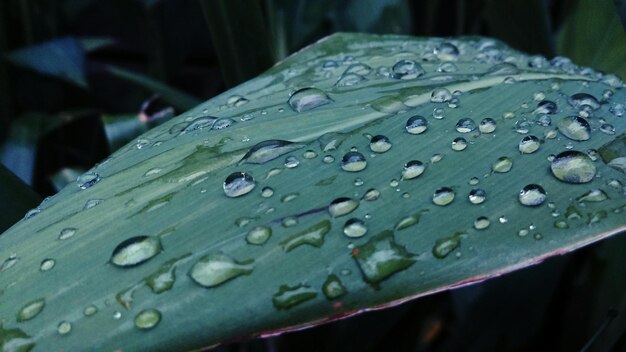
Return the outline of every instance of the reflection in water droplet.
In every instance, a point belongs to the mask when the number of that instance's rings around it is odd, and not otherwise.
[[[286,310],[301,303],[314,298],[317,296],[317,292],[307,285],[299,284],[300,285],[293,286],[281,285],[278,292],[273,295],[272,301],[274,306],[278,309],[282,309]]]
[[[445,61],[454,61],[458,60],[459,56],[459,49],[453,44],[448,42],[444,42],[435,48],[433,52],[440,60]]]
[[[256,183],[252,176],[244,172],[234,172],[227,177],[223,184],[223,189],[226,196],[231,197],[238,197],[246,194],[253,190],[256,185]]]
[[[415,178],[419,176],[424,172],[426,167],[425,164],[418,160],[413,160],[408,162],[404,165],[404,167],[402,173],[402,178],[403,180],[407,180]]]
[[[401,60],[396,63],[392,68],[392,73],[391,77],[398,79],[406,80],[410,79],[414,79],[424,74],[425,72],[423,68],[416,62],[412,60]]]
[[[452,95],[450,91],[448,89],[441,87],[437,88],[436,88],[432,91],[430,101],[436,103],[448,102],[452,99]]]
[[[416,115],[411,117],[407,120],[406,127],[406,131],[411,134],[420,134],[427,130],[428,124],[427,120],[423,117],[418,115]]]
[[[538,138],[532,135],[528,135],[524,137],[523,137],[519,144],[518,148],[521,153],[524,154],[529,154],[533,153],[538,150],[540,146],[540,142]]]
[[[547,100],[542,100],[537,104],[537,108],[535,109],[533,113],[538,114],[555,114],[557,111],[557,105],[555,102]]]
[[[318,248],[324,243],[324,238],[331,228],[331,224],[329,220],[324,220],[307,228],[289,237],[281,242],[280,243],[285,251],[288,252],[302,245],[309,245]]]
[[[293,92],[288,100],[288,103],[293,110],[297,112],[305,112],[316,108],[334,102],[325,92],[321,90],[316,88],[309,88],[303,88]]]
[[[570,116],[564,118],[558,122],[557,127],[559,131],[565,136],[570,139],[577,141],[582,141],[589,140],[591,136],[591,128],[588,122],[584,118],[577,116]]]
[[[192,267],[189,271],[189,276],[198,284],[204,287],[209,288],[218,286],[230,280],[242,275],[249,275],[253,270],[253,265],[249,262],[239,262],[224,254],[220,253],[216,253],[207,255],[199,259]]]
[[[479,216],[474,222],[474,228],[478,230],[482,230],[488,228],[490,225],[490,221],[487,217],[483,216]]]
[[[586,183],[591,181],[594,177],[596,173],[596,168],[589,156],[579,151],[570,150],[559,154],[551,161],[551,170],[553,175],[560,180],[567,183]]]
[[[479,124],[479,129],[481,133],[489,134],[495,131],[497,125],[495,120],[491,118],[484,118]]]
[[[364,280],[370,284],[375,288],[378,288],[379,283],[392,275],[409,267],[414,264],[415,260],[413,254],[407,251],[405,247],[395,242],[392,230],[386,230],[369,239],[365,244],[355,247],[352,252],[352,256],[358,265],[363,275]]]
[[[180,132],[181,135],[204,129],[211,129],[217,119],[217,118],[210,116],[206,116],[197,118],[192,122],[184,127]]]
[[[247,243],[255,245],[263,245],[268,241],[271,236],[272,232],[271,228],[266,226],[257,226],[249,231],[246,237]]]
[[[373,137],[372,137],[370,141],[370,150],[377,153],[383,153],[388,151],[392,146],[390,139],[383,135],[378,135]]]
[[[460,245],[461,241],[461,233],[456,233],[449,237],[438,239],[435,244],[432,250],[433,255],[437,258],[442,259],[448,255]]]
[[[472,119],[468,118],[463,118],[459,120],[458,121],[456,125],[456,130],[460,133],[468,133],[474,130],[475,130],[476,126],[474,121]]]
[[[366,168],[367,162],[364,156],[358,152],[352,151],[345,154],[342,159],[341,167],[344,171],[353,172],[357,172],[362,170]]]
[[[362,82],[367,80],[366,78],[361,75],[354,73],[344,73],[339,79],[336,83],[335,86],[340,87],[348,87],[356,85]]]
[[[607,194],[603,190],[599,189],[594,189],[589,191],[577,198],[578,203],[579,202],[601,202],[609,198]]]
[[[504,156],[499,158],[498,159],[492,166],[492,170],[497,173],[506,173],[510,171],[513,163],[511,159],[507,157]]]
[[[527,206],[539,206],[545,201],[546,197],[546,193],[544,189],[540,185],[534,184],[529,184],[524,187],[520,192],[518,197],[521,204]]]
[[[21,322],[33,319],[44,309],[45,305],[45,298],[39,298],[28,303],[23,306],[19,311],[16,317],[17,322]]]
[[[61,335],[65,335],[70,333],[72,328],[72,327],[71,323],[67,321],[62,321],[64,322],[59,323],[57,327],[57,332]]]
[[[303,147],[305,145],[282,140],[267,140],[254,145],[243,157],[239,163],[262,164],[274,159],[278,158],[278,157]]]
[[[461,137],[456,137],[452,142],[451,146],[452,150],[457,151],[462,151],[467,148],[468,143],[467,142],[465,138]]]
[[[146,309],[137,314],[134,321],[136,327],[143,330],[146,330],[154,328],[160,322],[161,318],[161,314],[158,310],[154,309]]]
[[[580,109],[586,106],[590,107],[591,109],[596,110],[600,107],[598,100],[593,96],[589,94],[585,93],[576,93],[569,97],[568,101],[574,108]]]
[[[473,204],[479,204],[483,203],[486,199],[486,193],[483,189],[477,188],[475,188],[470,191],[469,196],[469,201]]]
[[[322,290],[327,299],[331,300],[342,296],[346,294],[347,292],[346,288],[343,285],[339,277],[334,274],[330,274],[325,281],[322,287]]]
[[[364,221],[356,218],[350,218],[345,224],[343,229],[343,233],[348,237],[353,238],[358,238],[364,236],[368,230],[367,226]]]
[[[56,263],[54,259],[52,259],[48,258],[43,260],[40,265],[40,271],[44,272],[47,271],[51,270],[55,265]]]
[[[436,190],[433,195],[432,200],[435,205],[444,206],[448,205],[449,204],[453,201],[455,197],[455,193],[454,192],[451,188],[447,187],[443,187]]]
[[[86,189],[91,187],[100,181],[101,179],[100,175],[94,172],[86,172],[78,177],[76,180],[78,187],[82,189]]]
[[[115,265],[121,267],[131,267],[141,264],[159,254],[162,250],[160,239],[158,237],[150,236],[137,236],[125,240],[116,246],[111,255],[110,262]]]

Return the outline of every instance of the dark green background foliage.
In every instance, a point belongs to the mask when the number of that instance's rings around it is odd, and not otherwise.
[[[0,203],[2,210],[0,225],[3,231],[43,198],[56,192],[82,172],[146,130],[235,85],[258,75],[291,53],[327,35],[339,31],[410,34],[420,36],[482,35],[496,37],[514,48],[536,55],[569,57],[576,63],[626,78],[625,0],[441,0],[419,1],[397,0],[271,0],[261,1],[239,0],[4,0],[0,2],[0,158]],[[626,350],[626,239],[620,236],[510,275],[481,284],[427,297],[396,307],[282,336],[234,343],[218,348],[224,351],[379,351],[501,350],[514,351],[541,350]],[[15,173],[23,182],[10,174],[4,167]]]

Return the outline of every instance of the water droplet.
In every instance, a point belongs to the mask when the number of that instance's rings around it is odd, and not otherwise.
[[[331,163],[335,161],[335,158],[331,155],[327,155],[323,157],[322,161],[327,164]]]
[[[300,163],[299,159],[297,157],[293,156],[288,156],[285,160],[284,165],[286,168],[291,169],[297,167]]]
[[[121,267],[131,267],[141,264],[159,254],[162,250],[160,239],[158,237],[150,236],[136,236],[125,240],[116,246],[111,255],[110,262],[115,265]]]
[[[543,239],[543,235],[540,233],[535,233],[533,236],[533,237],[535,240],[539,240]]]
[[[498,219],[499,223],[503,224],[508,222],[508,219],[504,216],[500,216]]]
[[[388,278],[392,275],[409,267],[415,263],[414,255],[406,250],[404,246],[396,243],[392,231],[386,230],[369,239],[366,243],[353,249],[352,254],[362,273],[365,281],[377,289],[380,282]]]
[[[0,272],[6,271],[7,270],[14,266],[19,260],[19,256],[18,258],[16,254],[11,254],[8,258],[3,261],[3,262],[0,266]]]
[[[421,211],[409,216],[407,216],[399,220],[394,227],[394,229],[399,231],[419,223],[421,216],[424,211]]]
[[[239,106],[244,105],[249,102],[247,101],[249,100],[244,97],[239,95],[235,95],[231,96],[227,99],[226,104],[230,106]]]
[[[331,216],[336,218],[350,213],[356,209],[359,205],[359,201],[357,200],[346,197],[341,197],[332,201],[328,207],[328,210]]]
[[[444,118],[445,116],[445,112],[443,108],[435,108],[433,111],[433,118],[440,120]]]
[[[451,188],[447,187],[441,187],[435,191],[433,195],[432,200],[435,205],[441,206],[445,206],[449,204],[453,201],[455,197],[455,193],[454,192]]]
[[[282,309],[286,310],[301,303],[314,298],[317,296],[317,292],[307,285],[299,284],[300,285],[293,286],[281,285],[278,292],[273,295],[272,301],[274,306],[278,309]]]
[[[226,196],[231,197],[238,197],[246,194],[253,190],[256,185],[256,183],[252,176],[244,172],[234,172],[227,177],[223,184],[223,189]]]
[[[83,209],[86,210],[93,208],[99,205],[105,201],[102,199],[91,199],[87,201],[84,206]]]
[[[98,308],[94,305],[89,305],[84,308],[83,313],[86,317],[89,317],[94,315],[98,312]]]
[[[283,218],[281,223],[283,227],[287,228],[296,226],[299,222],[298,218],[295,216],[288,216],[284,218]]]
[[[459,56],[459,50],[454,44],[447,42],[442,43],[433,50],[433,52],[439,60],[446,61],[454,61],[458,60]]]
[[[498,159],[492,166],[492,168],[493,172],[500,173],[506,173],[510,171],[512,167],[513,163],[511,159],[507,157],[504,156],[499,158]]]
[[[91,187],[100,181],[101,179],[100,175],[94,172],[86,172],[78,177],[76,180],[78,187],[82,189],[86,189]]]
[[[289,237],[281,242],[280,243],[285,251],[288,252],[302,245],[309,245],[318,248],[323,244],[325,235],[331,230],[331,224],[329,220],[324,220],[307,228]]]
[[[477,185],[479,183],[479,179],[476,177],[472,177],[468,182],[468,184],[473,185]]]
[[[180,132],[181,135],[204,129],[211,129],[216,121],[217,117],[207,116],[197,118],[192,122],[184,127]]]
[[[543,127],[547,127],[551,125],[552,121],[550,116],[548,115],[540,115],[535,122],[538,125]]]
[[[428,128],[428,124],[427,120],[423,117],[418,115],[416,115],[411,117],[407,120],[406,127],[406,131],[411,134],[420,134],[424,132]]]
[[[315,151],[311,150],[308,150],[303,153],[303,157],[306,159],[313,159],[317,157],[317,153]]]
[[[614,135],[615,133],[615,128],[613,125],[606,123],[605,123],[600,126],[600,131],[606,134],[610,135]]]
[[[364,194],[363,199],[367,201],[373,201],[377,200],[380,196],[380,191],[379,191],[375,189],[370,189]]]
[[[21,322],[33,319],[44,309],[45,305],[45,298],[39,298],[28,303],[23,306],[19,311],[16,317],[17,322]]]
[[[274,192],[274,191],[272,188],[268,187],[264,187],[261,192],[261,196],[264,198],[268,198],[273,196]]]
[[[343,229],[343,233],[348,237],[353,238],[358,238],[363,236],[367,233],[368,229],[364,221],[356,218],[350,218],[345,224]]]
[[[407,180],[415,178],[419,176],[424,172],[426,167],[425,164],[418,160],[413,160],[408,162],[404,165],[404,167],[402,173],[402,178],[403,180]]]
[[[136,327],[143,330],[146,330],[154,328],[160,322],[161,318],[161,314],[158,310],[154,309],[147,309],[138,313],[135,317],[134,322]]]
[[[354,73],[344,73],[335,84],[335,86],[340,87],[348,87],[356,85],[362,82],[367,80],[366,78],[361,75]]]
[[[266,226],[257,226],[249,231],[246,237],[247,243],[255,245],[262,245],[266,243],[269,239],[272,233],[271,228]]]
[[[235,123],[237,122],[231,118],[221,118],[217,120],[213,123],[212,129],[215,130],[221,130],[229,127]]]
[[[589,156],[579,151],[570,150],[559,154],[551,161],[551,171],[554,176],[561,181],[568,183],[586,183],[591,181],[594,177],[596,173],[596,168]]]
[[[255,145],[244,155],[239,164],[247,163],[254,164],[262,164],[275,159],[283,155],[303,147],[305,145],[282,140],[266,140]]]
[[[325,281],[322,287],[322,290],[327,299],[331,300],[346,295],[347,291],[343,284],[338,276],[334,274],[330,274]]]
[[[452,150],[456,151],[460,151],[465,150],[468,144],[465,138],[461,137],[456,137],[452,142],[451,146]]]
[[[538,114],[555,114],[557,111],[557,105],[555,102],[547,100],[542,100],[537,104],[537,108],[535,109],[533,113]]]
[[[586,106],[590,107],[591,109],[596,110],[600,107],[598,100],[593,96],[589,94],[585,93],[576,93],[569,97],[568,102],[575,108],[580,109]]]
[[[122,316],[121,312],[117,311],[115,311],[113,315],[113,319],[116,319],[117,320],[121,318]]]
[[[24,219],[26,220],[30,219],[35,216],[39,214],[42,210],[39,208],[35,208],[30,210],[25,214]]]
[[[48,258],[43,260],[40,265],[40,271],[44,272],[47,271],[51,270],[55,265],[56,263],[54,259],[52,259]]]
[[[486,193],[483,189],[477,188],[473,188],[470,192],[468,197],[470,202],[473,204],[479,204],[483,203],[486,199]]]
[[[361,153],[352,151],[345,154],[342,159],[341,167],[344,171],[353,172],[357,172],[362,170],[366,168],[367,164],[365,157]]]
[[[303,88],[293,92],[288,100],[288,103],[293,110],[297,112],[305,112],[333,102],[333,100],[323,91],[317,88],[307,87],[308,88]]]
[[[448,89],[441,87],[437,88],[436,88],[432,91],[430,101],[436,103],[448,102],[452,99],[452,95],[450,91]]]
[[[529,154],[533,153],[538,150],[540,146],[540,142],[538,138],[532,135],[528,135],[524,137],[523,137],[520,142],[518,147],[519,151],[523,154]]]
[[[64,322],[59,323],[57,327],[57,332],[61,335],[65,335],[70,333],[72,328],[72,327],[71,323],[67,321],[62,321]]]
[[[474,121],[472,119],[468,118],[461,118],[463,119],[459,119],[456,125],[456,128],[457,132],[462,133],[468,133],[474,130],[475,130],[476,126]]]
[[[489,134],[494,132],[496,128],[496,124],[497,125],[495,120],[491,118],[483,118],[479,124],[479,129],[481,133]]]
[[[603,210],[598,210],[600,211],[595,211],[587,214],[588,218],[588,222],[586,222],[590,225],[601,221],[601,220],[606,218],[608,214],[607,212]]]
[[[532,126],[531,122],[524,119],[525,120],[519,120],[515,122],[515,126],[514,127],[516,132],[521,134],[525,134],[529,132]]]
[[[353,183],[354,185],[358,187],[358,186],[362,186],[364,183],[363,179],[360,178],[356,178]]]
[[[558,122],[557,127],[559,131],[566,137],[573,140],[578,141],[582,141],[589,140],[591,136],[591,128],[588,122],[584,118],[577,116],[570,116],[564,118]]]
[[[478,230],[482,230],[488,228],[490,225],[490,221],[487,217],[483,216],[479,216],[474,222],[474,228]]]
[[[184,258],[188,257],[191,254],[187,254],[180,257],[171,259],[162,264],[160,268],[145,278],[144,281],[148,287],[152,290],[153,293],[158,294],[168,291],[174,286],[176,279],[176,264]]]
[[[505,62],[494,65],[486,72],[486,75],[492,76],[515,75],[519,73],[519,69],[514,64]],[[504,83],[511,83],[506,81],[510,78],[514,81],[513,77],[506,77]]]
[[[442,238],[437,240],[432,250],[433,255],[437,258],[442,259],[444,258],[457,248],[458,248],[461,242],[461,233],[456,233],[449,237]]]
[[[529,234],[529,230],[524,228],[522,229],[520,229],[517,234],[520,237],[524,237],[528,235]]]
[[[534,184],[528,184],[520,191],[519,196],[519,201],[522,205],[534,207],[541,205],[545,201],[546,197],[546,193],[544,189],[540,185]]]
[[[392,146],[390,139],[383,135],[377,135],[373,137],[372,137],[370,141],[370,150],[377,153],[383,153],[388,151]]]
[[[608,196],[603,190],[599,189],[593,189],[584,194],[577,198],[578,203],[579,202],[601,202],[609,198]]]
[[[220,253],[205,255],[195,263],[189,271],[189,276],[198,284],[207,288],[218,286],[230,280],[243,275],[249,275],[253,270],[253,265],[249,262],[239,262],[224,254]]]
[[[450,73],[458,71],[458,67],[453,63],[449,62],[443,62],[438,66],[437,71],[438,72],[446,73]]]
[[[392,73],[391,77],[398,79],[406,80],[410,79],[414,79],[426,73],[423,68],[416,62],[412,60],[401,60],[396,63],[392,68]]]

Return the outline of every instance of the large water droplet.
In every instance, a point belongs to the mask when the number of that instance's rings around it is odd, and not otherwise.
[[[324,91],[316,88],[307,87],[298,90],[291,94],[290,98],[288,99],[288,103],[293,110],[297,112],[305,112],[316,108],[334,102]]]
[[[460,233],[456,233],[449,237],[442,238],[437,240],[432,250],[433,255],[437,258],[442,259],[448,255],[460,245],[461,241],[461,236],[464,235]]]
[[[528,154],[533,153],[538,150],[540,146],[540,142],[538,138],[532,135],[528,135],[524,137],[523,137],[520,142],[518,147],[519,151],[523,154]]]
[[[199,285],[209,288],[218,286],[230,280],[242,275],[249,275],[253,270],[253,265],[248,262],[245,263],[239,262],[224,254],[220,253],[206,255],[198,260],[189,271],[189,276]]]
[[[332,201],[327,209],[332,217],[339,217],[350,213],[356,209],[359,205],[359,201],[357,200],[345,197],[341,197]]]
[[[244,156],[239,163],[240,164],[246,163],[255,164],[262,164],[277,158],[283,155],[303,147],[305,145],[282,140],[268,140],[259,143],[252,147]]]
[[[453,201],[455,197],[455,193],[454,192],[451,188],[447,187],[441,187],[435,191],[432,197],[432,200],[435,205],[441,206],[445,206],[449,204]]]
[[[404,167],[402,173],[402,178],[403,180],[407,180],[415,178],[419,176],[424,172],[426,167],[425,164],[418,160],[413,160],[408,162],[404,165]]]
[[[411,134],[420,134],[424,132],[425,132],[428,127],[428,123],[426,119],[424,117],[417,115],[416,115],[409,118],[406,123],[406,131]]]
[[[456,137],[452,142],[451,146],[452,150],[457,151],[462,151],[467,148],[467,146],[468,144],[466,139],[462,137]]]
[[[570,139],[577,141],[582,141],[589,140],[591,136],[591,128],[588,122],[584,118],[577,116],[569,116],[571,117],[566,117],[559,121],[557,125],[558,130],[565,136]]]
[[[86,172],[78,177],[76,180],[78,187],[82,189],[86,189],[91,187],[100,181],[101,179],[100,175],[94,172]]]
[[[442,43],[433,50],[433,52],[440,60],[445,61],[454,61],[458,60],[459,56],[459,50],[454,44],[447,42]]]
[[[324,238],[331,228],[331,224],[329,220],[324,220],[307,228],[287,238],[280,243],[285,251],[288,252],[302,245],[309,245],[318,248],[323,244]]]
[[[211,129],[217,119],[216,117],[208,116],[204,116],[195,119],[188,125],[183,128],[180,132],[180,134],[185,134],[204,129]]]
[[[568,101],[574,108],[580,109],[587,106],[594,110],[599,109],[600,105],[597,99],[593,96],[589,94],[585,93],[576,93],[569,97]]]
[[[499,158],[498,159],[492,166],[492,170],[497,173],[506,173],[510,171],[512,167],[513,163],[511,159],[507,157],[504,156]]]
[[[487,134],[492,133],[495,131],[497,125],[495,120],[491,118],[485,118],[480,122],[479,127],[480,132],[483,133]]]
[[[17,322],[21,322],[33,319],[44,309],[45,305],[45,298],[39,298],[28,303],[23,306],[19,311],[16,317]]]
[[[421,65],[416,62],[412,60],[401,60],[396,63],[392,68],[392,77],[396,79],[408,80],[409,79],[414,79],[424,74],[425,72]]]
[[[345,154],[342,159],[341,168],[345,171],[353,172],[357,172],[362,170],[366,168],[367,162],[364,156],[360,152],[352,151]]]
[[[463,118],[459,120],[458,121],[456,125],[456,130],[460,133],[468,133],[474,130],[475,130],[476,126],[474,121],[472,119],[468,118]]]
[[[373,137],[372,137],[370,141],[370,150],[377,153],[383,153],[388,151],[392,146],[390,139],[383,135],[378,135]]]
[[[278,292],[273,295],[272,301],[274,306],[278,309],[288,309],[299,304],[303,302],[314,298],[317,296],[317,292],[307,285],[299,284],[300,285],[293,286],[281,285]]]
[[[522,188],[519,194],[519,202],[523,205],[532,207],[541,205],[545,201],[546,197],[546,193],[544,189],[540,185],[534,184],[529,184]]]
[[[154,309],[147,309],[138,313],[135,317],[134,322],[136,327],[143,330],[146,330],[154,328],[160,322],[161,318],[161,314],[158,310]]]
[[[150,236],[136,236],[123,241],[113,250],[110,261],[113,264],[120,267],[131,267],[141,264],[159,254],[162,250],[160,239],[158,237]]]
[[[473,204],[479,204],[483,203],[486,199],[486,193],[483,189],[479,188],[475,188],[470,191],[470,192],[468,197],[470,202]]]
[[[246,234],[246,239],[247,243],[255,245],[263,245],[268,241],[271,236],[272,232],[271,228],[266,226],[257,226],[249,231],[247,235]]]
[[[448,102],[452,99],[452,95],[450,91],[447,89],[442,87],[438,87],[440,88],[437,88],[432,91],[430,101],[436,103]]]
[[[256,185],[254,178],[250,175],[244,172],[234,172],[227,177],[223,184],[223,189],[226,196],[231,197],[238,197],[246,194],[253,190]]]
[[[551,171],[556,178],[567,183],[586,183],[591,181],[594,177],[596,173],[596,168],[591,159],[587,154],[578,151],[570,150],[559,154],[551,161]]]
[[[392,230],[386,230],[374,236],[364,244],[353,249],[352,254],[362,273],[365,281],[377,289],[380,282],[388,278],[392,275],[409,267],[414,264],[415,260],[413,254],[407,251],[405,247],[395,242]]]
[[[322,286],[322,290],[327,299],[331,300],[346,295],[347,291],[343,284],[338,276],[334,274],[330,274],[325,281]]]
[[[365,235],[368,230],[367,226],[364,221],[357,218],[353,218],[346,221],[343,229],[343,233],[348,237],[353,238],[359,238]]]

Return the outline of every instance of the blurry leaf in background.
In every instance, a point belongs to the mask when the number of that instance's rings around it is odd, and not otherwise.
[[[75,181],[77,177],[84,173],[86,170],[79,168],[71,168],[67,167],[69,168],[64,168],[60,170],[56,173],[50,176],[50,181],[52,184],[54,189],[58,192],[68,184]]]
[[[97,50],[111,45],[115,43],[115,39],[108,37],[89,37],[85,38],[77,38],[81,46],[85,52],[89,52]]]
[[[42,74],[59,78],[83,88],[87,87],[85,68],[85,53],[82,46],[76,39],[69,37],[65,37],[33,46],[20,49],[12,52],[7,55],[8,60],[15,64],[35,71]]]
[[[158,94],[162,99],[180,110],[187,110],[199,104],[201,100],[189,95],[184,92],[144,75],[111,65],[105,67],[107,71],[117,77],[133,83],[147,90],[152,93]]]
[[[500,39],[518,49],[526,52],[530,54],[540,54],[547,57],[553,57],[555,53],[554,43],[551,32],[550,15],[548,7],[549,3],[543,0],[512,0],[506,1],[492,0],[488,0],[485,5],[483,16],[491,33],[497,38]]]
[[[212,40],[218,57],[223,78],[227,86],[231,87],[254,77],[272,66],[275,61],[273,57],[273,43],[268,33],[262,14],[261,6],[258,1],[236,0],[201,0],[200,2],[210,31]]]
[[[23,217],[26,212],[41,202],[41,197],[16,176],[0,164],[0,210],[0,233],[7,229],[16,222]]]
[[[566,56],[579,65],[589,66],[598,70],[618,74],[622,79],[626,79],[626,36],[617,9],[612,0],[578,0],[574,10],[566,20],[557,40],[557,51],[559,55]]]
[[[382,34],[387,33],[392,34],[409,33],[411,28],[411,20],[408,1],[404,0],[353,0],[347,2],[346,6],[337,6],[338,14],[338,23],[344,30]]]

